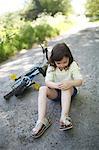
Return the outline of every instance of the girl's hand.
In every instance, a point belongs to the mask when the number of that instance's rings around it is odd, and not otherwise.
[[[55,89],[60,89],[61,82],[57,82],[59,83],[54,83],[55,87]]]
[[[59,82],[57,83],[49,81],[47,83],[46,81],[46,86],[50,87],[48,88],[60,89],[59,87],[60,83]]]
[[[66,90],[72,88],[73,86],[71,81],[64,81],[59,84],[58,85],[59,89],[64,90]]]

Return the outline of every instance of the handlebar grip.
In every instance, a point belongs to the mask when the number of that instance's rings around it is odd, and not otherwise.
[[[10,91],[8,94],[7,93],[4,97],[5,100],[9,100],[11,96],[12,97],[14,94],[14,90]]]

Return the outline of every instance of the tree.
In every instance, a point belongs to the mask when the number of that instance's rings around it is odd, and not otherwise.
[[[70,0],[29,0],[26,4],[23,10],[22,12],[21,10],[21,16],[22,16],[27,20],[32,20],[37,18],[39,14],[45,12],[52,15],[53,16],[58,12],[62,12],[62,14],[68,15],[69,11],[70,13],[71,7]]]
[[[95,20],[99,19],[99,0],[87,0],[86,7],[86,16],[91,17]]]
[[[71,8],[70,0],[40,0],[40,1],[43,11],[44,13],[44,11],[51,14],[52,16],[56,14],[58,12],[63,12],[61,13],[66,15],[70,12]]]
[[[36,18],[35,11],[35,5],[34,0],[28,0],[30,1],[26,1],[24,8],[18,13],[23,17],[21,18],[25,18],[25,20],[32,20]]]

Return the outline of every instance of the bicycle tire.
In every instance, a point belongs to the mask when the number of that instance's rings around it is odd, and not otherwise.
[[[8,93],[9,94],[4,95],[4,99],[6,100],[9,100],[11,96],[12,97],[14,94],[14,90],[13,90]]]
[[[4,96],[5,101],[6,100],[7,100],[11,99],[9,98],[15,95],[17,95],[22,94],[19,92],[23,89],[24,91],[25,87],[25,82],[24,82],[17,87]]]

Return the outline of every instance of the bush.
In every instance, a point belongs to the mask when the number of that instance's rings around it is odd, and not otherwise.
[[[50,25],[46,24],[40,24],[42,25],[37,25],[34,29],[35,33],[35,37],[36,43],[41,43],[45,40],[47,39],[45,38],[50,38],[55,36],[59,34],[58,30],[51,27]]]
[[[15,29],[13,30],[12,28],[12,30],[8,28],[6,28],[6,32],[5,32],[0,44],[0,62],[8,58],[13,55],[17,52],[23,49],[28,49],[32,48],[33,44],[36,43],[42,43],[46,38],[50,38],[57,35],[59,33],[57,29],[52,28],[49,24],[46,23],[36,24],[34,27],[31,22],[25,22],[18,28],[17,29],[15,33]]]
[[[66,16],[63,16],[60,12],[53,17],[49,15],[41,14],[37,19],[32,22],[28,21],[27,22],[18,18],[18,21],[16,18],[15,23],[13,20],[13,24],[6,24],[4,21],[4,24],[0,24],[0,41],[1,39],[0,48],[0,61],[2,61],[17,53],[17,52],[22,50],[23,49],[28,49],[32,48],[33,44],[37,43],[41,43],[47,39],[49,39],[58,35],[59,35],[60,31],[65,32],[71,26],[71,22],[68,20]],[[9,22],[8,18],[7,19]],[[10,21],[11,23],[11,20]]]
[[[34,42],[35,41],[33,41],[35,37],[34,36],[34,30],[32,26],[29,24],[27,23],[25,24],[20,28],[19,33],[15,36],[14,40],[14,44],[18,51],[19,50],[23,49],[27,49],[31,48]]]
[[[91,18],[91,20],[99,20],[99,0],[93,0],[95,1],[91,0],[87,0],[86,7],[86,16]]]

